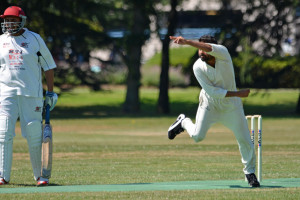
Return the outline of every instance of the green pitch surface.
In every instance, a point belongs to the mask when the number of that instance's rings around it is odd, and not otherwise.
[[[198,190],[221,189],[250,189],[246,182],[241,180],[222,180],[218,181],[194,181],[172,182],[150,183],[117,184],[107,185],[85,185],[63,186],[34,187],[24,188],[1,188],[0,193],[38,193],[77,192],[112,192],[135,191],[152,191],[175,190]],[[261,185],[261,188],[285,188],[300,187],[300,178],[296,178],[292,179],[272,179],[264,180]]]

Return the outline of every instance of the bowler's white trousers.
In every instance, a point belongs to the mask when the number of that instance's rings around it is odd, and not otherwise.
[[[254,146],[251,140],[247,122],[245,116],[242,104],[240,104],[233,109],[224,111],[216,109],[214,104],[210,102],[204,101],[200,97],[200,101],[196,116],[196,123],[194,124],[190,118],[185,118],[182,122],[182,126],[195,141],[196,142],[202,141],[205,137],[208,130],[213,124],[218,122],[221,123],[233,131],[238,143],[244,169],[243,170],[245,174],[255,173],[255,166],[256,158],[255,153]]]

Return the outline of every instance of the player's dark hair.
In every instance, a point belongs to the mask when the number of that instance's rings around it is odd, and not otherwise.
[[[216,38],[210,35],[204,35],[199,38],[199,42],[209,43],[218,44]]]

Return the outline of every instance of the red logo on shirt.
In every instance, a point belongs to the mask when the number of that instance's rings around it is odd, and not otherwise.
[[[35,112],[41,112],[41,107],[36,107],[35,110]]]
[[[28,44],[30,43],[23,42],[25,43],[21,43],[21,47],[26,48],[28,48]]]

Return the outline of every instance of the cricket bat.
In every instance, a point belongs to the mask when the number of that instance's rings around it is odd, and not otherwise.
[[[48,105],[46,105],[45,112],[45,124],[43,124],[43,129],[42,148],[42,161],[41,174],[43,178],[48,178],[48,180],[51,176],[52,164],[52,127],[50,123],[50,106]]]

